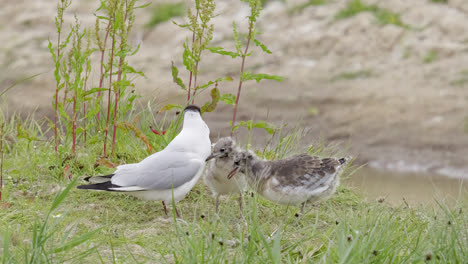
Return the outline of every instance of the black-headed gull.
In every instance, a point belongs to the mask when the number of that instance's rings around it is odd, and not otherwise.
[[[149,156],[140,162],[133,164],[120,165],[113,174],[104,176],[88,177],[87,180],[93,184],[77,186],[78,189],[88,189],[121,192],[129,194],[145,200],[151,200],[162,201],[166,213],[166,203],[171,204],[173,198],[176,203],[184,198],[197,182],[203,171],[208,157],[211,151],[211,144],[209,136],[210,132],[208,127],[201,117],[200,112],[200,108],[194,105],[189,105],[184,110],[184,118],[183,127],[180,133],[162,150]],[[180,216],[176,208],[177,216]]]

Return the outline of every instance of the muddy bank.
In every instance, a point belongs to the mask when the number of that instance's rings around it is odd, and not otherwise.
[[[364,12],[348,19],[336,20],[335,15],[346,6],[346,1],[336,1],[320,6],[310,6],[300,10],[293,9],[305,1],[272,1],[265,7],[259,27],[263,34],[260,38],[273,51],[273,55],[265,55],[258,49],[247,61],[247,70],[286,76],[286,80],[281,83],[266,81],[246,84],[241,97],[240,120],[255,119],[305,128],[308,132],[303,142],[315,143],[321,138],[332,143],[350,144],[350,151],[361,162],[367,162],[371,167],[407,171],[423,171],[456,177],[468,177],[468,135],[464,130],[464,120],[468,114],[468,45],[468,2],[460,0],[439,5],[425,0],[405,1],[370,1],[399,15],[406,28],[390,24],[381,25],[372,13]],[[6,0],[0,11],[0,40],[3,44],[0,53],[0,91],[15,81],[30,75],[45,72],[32,80],[19,85],[9,92],[7,103],[10,111],[19,111],[24,115],[36,111],[36,116],[51,115],[50,101],[55,87],[51,60],[47,50],[47,38],[55,39],[54,27],[55,1],[40,0],[29,3]],[[135,68],[145,71],[147,78],[137,80],[137,88],[147,98],[155,98],[161,105],[183,100],[184,96],[172,82],[170,67],[172,60],[180,67],[182,44],[188,33],[169,22],[163,23],[149,32],[143,27],[151,15],[148,10],[138,14],[132,42],[143,44],[138,54],[130,60]],[[219,1],[213,46],[233,47],[231,32],[233,19],[239,22],[239,28],[246,28],[247,7],[235,1]],[[201,66],[201,79],[206,80],[229,74],[236,79],[240,61],[207,54]],[[232,108],[228,106],[220,106],[217,112],[205,116],[215,136],[227,134]],[[92,26],[95,20],[92,13],[99,3],[89,0],[75,2],[66,16],[67,21],[73,21],[73,12],[77,12],[84,26]],[[235,93],[236,81],[221,86],[221,91]],[[89,78],[95,82],[99,79],[96,71]],[[174,19],[183,23],[182,18]]]

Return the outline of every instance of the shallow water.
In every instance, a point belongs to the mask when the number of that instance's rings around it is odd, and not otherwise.
[[[435,174],[410,172],[412,173],[399,172],[374,169],[366,166],[360,169],[347,179],[343,180],[344,184],[351,187],[359,192],[363,193],[370,199],[374,199],[385,198],[385,201],[394,205],[398,205],[402,204],[404,198],[410,205],[436,205],[438,201],[445,201],[450,204],[454,204],[458,200],[468,199],[468,180],[451,178]]]

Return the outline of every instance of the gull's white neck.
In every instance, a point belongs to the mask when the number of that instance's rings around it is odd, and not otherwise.
[[[184,115],[184,119],[182,131],[176,137],[168,146],[169,147],[177,150],[199,154],[208,157],[211,151],[211,143],[209,137],[210,132],[208,127],[201,117],[199,113],[194,111],[186,111]]]

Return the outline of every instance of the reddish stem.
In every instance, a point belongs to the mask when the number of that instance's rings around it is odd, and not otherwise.
[[[119,66],[119,71],[117,79],[117,92],[115,93],[115,97],[114,116],[113,130],[112,147],[112,154],[114,153],[115,147],[115,141],[117,125],[117,108],[120,95],[120,87],[119,83],[121,79],[122,71],[122,67],[124,59],[124,57],[120,57]]]
[[[58,89],[56,89],[55,97],[55,101],[54,118],[54,134],[55,146],[54,148],[56,153],[58,153],[58,143],[57,126],[57,118],[58,98]]]
[[[111,21],[109,21],[106,31],[105,40],[104,38],[103,47],[101,53],[101,59],[100,76],[99,88],[102,88],[104,77],[104,63],[105,49],[109,33],[110,29]],[[100,116],[101,100],[100,101],[101,95],[101,91],[98,91],[99,109],[97,116],[98,121],[100,120]]]
[[[87,135],[86,124],[86,102],[83,102],[83,112],[84,120],[83,124],[84,132],[84,144],[86,144]]]
[[[199,61],[197,61],[195,67],[194,87],[193,97],[195,97],[198,87],[197,89],[197,83],[198,67]],[[198,59],[200,60],[202,50],[201,49],[201,45],[204,29],[203,27],[202,29],[202,33],[199,40],[199,44],[200,50],[199,49]],[[192,99],[192,104],[194,104],[194,99]]]
[[[54,119],[54,136],[55,146],[54,148],[56,153],[58,153],[58,142],[57,127],[58,111],[57,113],[58,107],[58,90],[59,92],[58,84],[56,88],[55,99]],[[57,55],[56,59],[58,62],[60,55],[60,44],[61,34],[61,30],[63,23],[63,19],[61,19],[60,24],[60,29],[58,33],[57,46]]]
[[[194,104],[194,101],[197,89],[196,82],[197,84],[198,66],[198,61],[195,66],[194,84],[194,86],[192,98],[192,104]]]
[[[72,134],[72,155],[76,154],[75,153],[76,139],[76,121],[77,117],[76,104],[77,97],[76,93],[76,89],[75,92],[73,99],[73,117]]]
[[[189,84],[187,98],[187,102],[191,101],[190,100],[191,90],[192,77],[193,73],[194,72],[190,71],[189,80]],[[193,51],[195,40],[195,29],[193,29],[192,42],[192,53]],[[196,14],[197,20],[198,18],[198,8]]]
[[[84,144],[86,144],[87,134],[86,125],[87,121],[86,116],[86,99],[84,94],[83,97],[83,115],[84,119],[83,123],[84,133]],[[87,65],[86,70],[85,81],[83,90],[86,92],[87,81],[89,77],[88,72],[89,74],[88,67]]]
[[[118,103],[120,96],[120,88],[121,88],[119,83],[121,79],[122,73],[122,68],[125,56],[121,54],[119,62],[119,67],[117,81],[117,91],[115,94],[114,118],[113,128],[112,148],[112,154],[114,154],[115,147],[115,143],[117,124],[117,109]],[[124,18],[124,24],[127,19],[128,11],[128,1],[126,1],[126,10]],[[120,49],[122,52],[126,44],[122,43],[123,38],[121,37]]]
[[[2,198],[3,182],[3,146],[3,123],[2,126],[0,128],[0,202]]]
[[[252,20],[249,24],[249,32],[248,34],[246,47],[243,55],[242,56],[242,62],[241,67],[239,85],[236,100],[233,112],[232,127],[234,127],[235,126],[236,116],[239,100],[241,92],[243,74],[244,72],[244,68],[245,60],[249,45],[250,42],[253,25],[253,24]],[[231,136],[232,138],[234,129],[231,129],[230,137]]]
[[[110,61],[110,66],[109,81],[108,100],[108,107],[106,125],[105,131],[104,146],[104,156],[106,156],[106,149],[109,124],[110,113],[111,105],[111,97],[112,79],[113,59],[114,58],[115,38],[115,29],[113,29],[112,36],[112,45]],[[115,13],[112,19],[114,20],[115,18]]]

